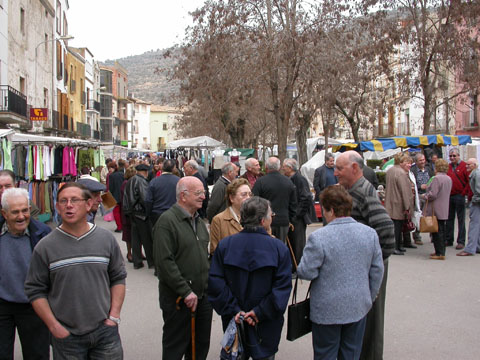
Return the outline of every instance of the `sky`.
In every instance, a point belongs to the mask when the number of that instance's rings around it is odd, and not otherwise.
[[[147,51],[168,48],[182,41],[186,27],[192,23],[190,12],[203,5],[204,0],[69,0],[70,7],[67,14],[68,32],[75,38],[69,41],[69,45],[75,47],[87,47],[98,61],[102,61],[141,54]]]

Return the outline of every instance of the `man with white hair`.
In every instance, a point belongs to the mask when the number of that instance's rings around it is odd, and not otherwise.
[[[24,359],[49,359],[49,347],[50,337],[48,329],[33,309],[24,290],[24,284],[33,250],[39,241],[51,231],[49,227],[42,223],[31,218],[28,192],[23,189],[11,187],[2,193],[2,217],[0,217],[0,346],[0,359],[14,359],[15,328],[18,332]]]
[[[246,172],[240,177],[247,179],[249,182],[252,189],[258,179],[259,178],[264,175],[260,170],[261,170],[260,165],[258,160],[254,158],[250,158],[245,161]]]
[[[275,157],[270,157],[266,163],[266,168],[267,174],[257,180],[252,190],[253,194],[269,200],[274,216],[271,227],[273,235],[285,243],[288,234],[289,224],[293,222],[295,216],[297,211],[297,198],[294,184],[285,176],[279,172],[281,165],[280,160]]]
[[[467,170],[470,172],[470,179],[469,183],[473,194],[470,205],[470,209],[469,213],[470,219],[468,231],[468,243],[464,250],[458,253],[457,256],[471,256],[480,250],[480,171],[478,168],[478,162],[476,158],[469,158],[466,163]]]
[[[191,334],[191,317],[195,316],[195,339],[196,359],[201,360],[207,359],[210,341],[212,314],[212,308],[207,298],[207,288],[209,264],[207,246],[208,248],[209,236],[205,223],[199,217],[198,210],[202,207],[202,203],[205,197],[205,192],[202,182],[196,178],[189,175],[180,179],[177,184],[176,191],[177,202],[169,209],[163,213],[154,226],[153,233],[155,254],[154,259],[159,282],[159,299],[164,321],[162,340],[162,360],[176,360],[184,358],[190,359],[192,347],[191,338],[184,334]]]

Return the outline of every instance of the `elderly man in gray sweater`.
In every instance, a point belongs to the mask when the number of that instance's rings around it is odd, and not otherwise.
[[[316,231],[310,235],[297,271],[298,277],[312,281],[311,288],[310,313],[314,352],[314,359],[359,359],[361,353],[363,336],[365,329],[366,317],[380,288],[384,270],[381,250],[376,231],[370,227],[356,222],[350,215],[352,208],[352,198],[342,186],[330,186],[322,192],[320,197],[323,209],[322,213],[326,218],[328,225]]]

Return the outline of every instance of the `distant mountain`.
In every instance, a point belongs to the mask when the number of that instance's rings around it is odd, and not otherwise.
[[[155,73],[157,67],[164,69],[171,69],[177,64],[173,57],[166,58],[162,55],[167,51],[158,49],[156,51],[152,50],[139,55],[135,55],[113,60],[109,60],[105,61],[105,65],[113,65],[115,60],[128,70],[128,88],[130,95],[132,92],[135,98],[150,102],[159,105],[170,105],[174,107],[173,96],[178,90],[180,84],[169,82],[165,73]]]

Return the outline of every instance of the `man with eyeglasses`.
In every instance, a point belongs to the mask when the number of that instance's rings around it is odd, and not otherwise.
[[[465,246],[466,233],[465,222],[465,197],[470,195],[471,191],[469,185],[469,175],[467,170],[466,163],[461,160],[458,149],[452,148],[449,152],[449,157],[450,161],[449,168],[447,175],[452,179],[452,187],[450,195],[449,212],[447,223],[446,242],[446,246],[453,246],[454,240],[454,233],[455,217],[457,217],[458,225],[457,243],[456,250],[462,250]]]
[[[209,348],[212,316],[212,308],[207,299],[207,287],[209,264],[207,247],[209,242],[209,235],[204,221],[199,218],[198,211],[202,206],[205,195],[203,184],[197,177],[187,176],[180,179],[176,188],[176,196],[177,202],[158,219],[153,230],[155,267],[159,280],[159,299],[164,321],[162,343],[162,360],[181,360],[185,354],[186,359],[191,358],[192,340],[187,334],[192,334],[191,321],[195,316],[195,336],[196,360],[206,360]]]
[[[62,186],[58,191],[56,208],[62,219],[62,224],[41,240],[34,249],[25,283],[25,292],[35,311],[47,326],[52,335],[53,359],[123,359],[123,352],[118,327],[120,323],[120,313],[125,295],[125,283],[126,273],[122,255],[118,243],[111,232],[88,222],[86,217],[91,208],[93,201],[87,188],[78,183],[70,182]]]

